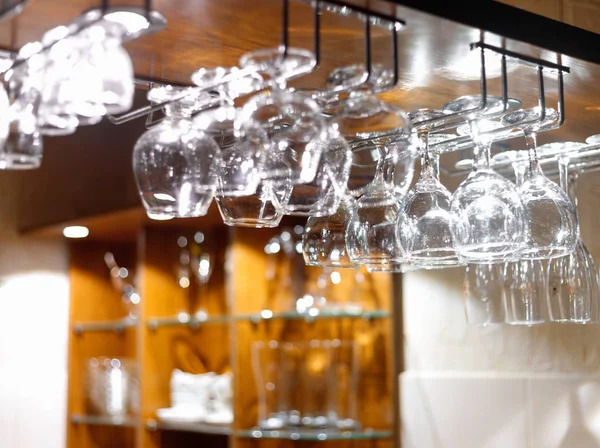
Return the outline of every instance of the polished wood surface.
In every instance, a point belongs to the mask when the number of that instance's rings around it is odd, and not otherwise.
[[[200,373],[215,372],[219,374],[230,371],[229,358],[229,326],[227,322],[205,324],[198,328],[180,327],[162,327],[155,329],[148,328],[147,323],[150,318],[173,317],[182,312],[193,313],[203,308],[210,316],[226,314],[224,261],[227,244],[227,229],[209,231],[202,229],[206,240],[201,246],[203,252],[209,252],[214,269],[207,285],[201,287],[192,277],[189,288],[182,288],[178,282],[181,251],[177,241],[183,236],[189,241],[187,249],[193,252],[200,249],[192,243],[196,230],[171,228],[147,228],[144,232],[142,252],[142,274],[140,278],[141,292],[144,302],[142,317],[142,355],[140,360],[143,377],[141,403],[141,417],[144,422],[150,419],[156,419],[156,409],[171,407],[170,394],[170,377],[174,368],[190,373]],[[210,437],[189,433],[175,436],[163,431],[142,431],[140,446],[149,448],[187,446],[192,446],[200,441],[205,443],[212,442]],[[223,437],[213,439],[222,445]]]

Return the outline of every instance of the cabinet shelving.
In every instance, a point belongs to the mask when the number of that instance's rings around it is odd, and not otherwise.
[[[129,317],[119,319],[110,321],[101,321],[79,322],[73,324],[73,332],[79,335],[85,332],[92,332],[113,331],[117,333],[123,332],[126,328],[134,328],[137,324],[137,320]]]
[[[126,418],[120,418],[110,417],[96,416],[73,414],[75,415],[71,415],[70,419],[72,423],[78,425],[83,424],[87,425],[104,426],[122,427],[129,428],[134,428],[138,426],[136,419]]]
[[[358,295],[349,293],[356,271],[341,272],[341,283],[335,295],[336,307],[304,312],[284,311],[291,303],[276,296],[290,294],[287,288],[274,289],[264,274],[273,262],[264,252],[265,245],[279,230],[232,229],[216,228],[205,230],[206,242],[202,249],[209,251],[214,268],[208,284],[193,283],[187,288],[181,288],[178,277],[181,248],[176,242],[183,236],[192,239],[197,228],[163,226],[143,228],[140,238],[129,242],[78,242],[71,245],[71,291],[72,297],[71,326],[73,330],[84,323],[83,332],[73,333],[70,339],[69,412],[68,447],[101,448],[106,445],[97,441],[105,430],[124,448],[167,448],[197,443],[207,437],[214,437],[216,444],[233,443],[238,447],[253,447],[266,439],[277,439],[285,446],[291,447],[298,441],[349,443],[356,445],[377,443],[378,448],[391,447],[392,410],[392,357],[390,321],[391,275],[367,275]],[[285,430],[275,431],[257,430],[258,393],[252,365],[251,347],[254,342],[273,340],[295,342],[313,339],[359,339],[361,346],[361,371],[359,420],[364,428],[385,428],[347,432]],[[231,427],[197,423],[175,423],[160,421],[156,416],[156,410],[170,406],[170,379],[173,368],[193,373],[214,372],[218,373],[233,372],[233,403],[235,419]],[[85,360],[98,356],[124,357],[137,359],[141,387],[138,417],[122,421],[88,415],[84,390]],[[141,297],[138,320],[122,318],[126,311],[103,263],[103,257],[106,251],[112,251],[119,262],[135,273],[135,286]],[[305,290],[314,290],[320,271],[315,268],[304,268],[303,279]],[[283,257],[276,264],[279,275],[289,275],[292,270]],[[131,323],[120,331],[118,324]],[[355,304],[357,297],[365,300]]]

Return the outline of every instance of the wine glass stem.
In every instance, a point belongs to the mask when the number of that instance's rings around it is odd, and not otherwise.
[[[420,149],[422,155],[421,164],[421,174],[422,176],[434,174],[435,175],[436,168],[432,166],[432,161],[429,152],[428,145],[428,141],[429,129],[425,128],[420,128],[417,133],[419,139],[419,143]],[[434,172],[432,174],[432,167]]]
[[[536,133],[527,131],[525,133],[526,146],[527,144],[529,159],[529,173],[531,174],[540,170],[537,152],[537,137]]]
[[[491,141],[486,141],[482,140],[479,136],[479,130],[477,122],[474,120],[470,120],[469,124],[471,132],[471,136],[475,144],[474,151],[474,157],[475,169],[485,169],[489,168],[490,164],[490,159]]]
[[[559,158],[560,180],[560,184],[562,189],[566,192],[568,196],[575,208],[577,208],[577,199],[576,190],[578,177],[578,173],[569,173],[569,160],[567,157]]]
[[[513,163],[513,168],[515,173],[516,183],[517,186],[521,186],[523,184],[528,167],[528,163],[525,161],[521,162],[517,162]]]
[[[434,178],[439,180],[439,156],[438,154],[434,154],[430,156],[430,172],[431,174]]]

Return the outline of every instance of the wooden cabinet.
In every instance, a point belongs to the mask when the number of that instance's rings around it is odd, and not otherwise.
[[[294,440],[265,440],[278,435],[264,430],[261,438],[253,438],[258,418],[258,400],[251,353],[252,344],[257,341],[353,340],[360,351],[359,380],[357,390],[358,416],[363,428],[359,432],[338,435],[346,440],[320,442],[315,432],[314,442],[343,447],[393,447],[394,405],[394,355],[390,314],[392,283],[391,274],[370,274],[361,271],[339,270],[328,290],[339,301],[360,301],[364,310],[330,317],[295,314],[289,300],[296,292],[277,282],[294,270],[300,270],[301,289],[314,292],[322,273],[320,269],[304,267],[301,259],[268,256],[263,249],[282,229],[234,229],[221,226],[200,229],[192,222],[158,227],[144,227],[132,241],[85,241],[71,244],[71,293],[72,301],[70,342],[68,444],[70,448],[134,447],[146,448],[198,446],[292,446],[302,442]],[[156,418],[156,409],[170,406],[169,379],[174,368],[194,373],[232,371],[234,378],[234,423],[231,428],[200,424],[166,427]],[[92,418],[87,414],[84,382],[86,359],[99,356],[136,358],[139,366],[140,414],[118,424]],[[138,321],[122,321],[126,313],[104,262],[104,253],[111,251],[119,264],[135,273],[135,285],[142,297]],[[192,279],[182,283],[179,273],[183,242],[193,242],[200,230],[202,234],[202,250],[210,254],[213,269],[208,285],[199,284]],[[181,320],[181,313],[193,314],[198,308],[207,311],[208,321],[200,322]],[[195,242],[184,250],[198,251]],[[355,433],[365,440],[352,440]]]

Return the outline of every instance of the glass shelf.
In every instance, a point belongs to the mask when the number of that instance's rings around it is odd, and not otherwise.
[[[171,431],[190,432],[215,435],[223,435],[227,436],[231,435],[233,431],[229,425],[214,425],[198,422],[191,423],[185,422],[165,422],[158,420],[148,419],[146,426],[148,430],[153,431],[159,430],[166,431]]]
[[[162,327],[171,326],[181,326],[185,325],[191,328],[197,328],[204,324],[217,323],[226,323],[229,319],[229,315],[220,315],[210,316],[206,314],[200,316],[196,315],[192,315],[182,312],[176,316],[164,317],[159,317],[149,318],[147,322],[148,328],[152,330]]]
[[[352,318],[362,318],[366,320],[389,317],[391,313],[387,310],[324,310],[312,309],[305,313],[301,313],[294,311],[280,312],[276,312],[269,310],[265,310],[255,313],[236,315],[235,319],[241,321],[250,321],[256,323],[264,320],[281,319],[303,319],[310,322],[314,320],[321,319]]]
[[[137,427],[137,421],[131,418],[121,418],[104,416],[71,415],[71,422],[75,424],[81,424],[103,426],[107,426],[128,427],[132,428]]]
[[[126,317],[118,320],[87,322],[77,323],[73,324],[73,331],[77,334],[81,334],[85,332],[110,331],[114,331],[118,333],[123,332],[127,328],[135,327],[137,324],[137,320],[130,317]]]
[[[237,431],[236,436],[243,438],[252,438],[296,440],[305,441],[321,441],[344,440],[361,440],[384,439],[388,439],[392,437],[392,432],[383,430],[345,431],[330,431],[308,430],[292,431],[294,430],[267,430],[253,429],[251,430]]]

